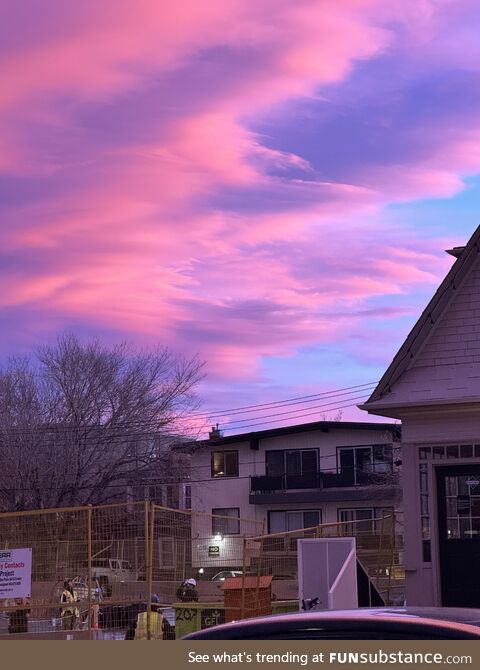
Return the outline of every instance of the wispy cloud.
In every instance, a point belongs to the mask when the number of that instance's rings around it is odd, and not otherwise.
[[[408,314],[411,307],[391,301],[435,285],[449,263],[437,254],[439,242],[420,229],[413,239],[383,214],[385,205],[429,198],[449,198],[462,191],[465,176],[479,172],[480,148],[478,45],[472,26],[480,21],[473,2],[343,0],[333,3],[282,0],[248,3],[241,0],[177,1],[135,0],[14,2],[5,0],[0,11],[0,219],[2,237],[0,306],[6,319],[0,342],[5,353],[36,340],[36,326],[43,337],[65,325],[146,342],[160,340],[187,351],[201,351],[216,379],[255,379],[264,357],[291,356],[306,346],[347,344],[358,333],[359,319],[379,319]]]

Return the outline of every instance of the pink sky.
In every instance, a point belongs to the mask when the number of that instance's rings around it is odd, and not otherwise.
[[[238,0],[83,0],[3,1],[0,10],[0,188],[2,357],[27,350],[66,329],[115,341],[127,338],[142,346],[159,342],[186,354],[197,353],[207,362],[207,377],[201,389],[205,407],[227,408],[331,390],[377,380],[451,263],[442,249],[466,241],[477,225],[480,160],[480,6],[472,0],[295,0],[264,0],[258,4]],[[369,418],[347,407],[343,417]]]

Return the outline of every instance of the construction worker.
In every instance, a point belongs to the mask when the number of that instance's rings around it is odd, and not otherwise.
[[[163,615],[158,610],[159,597],[155,594],[151,594],[151,601],[152,605],[150,615],[150,636],[148,636],[148,614],[146,610],[146,605],[142,606],[142,611],[138,613],[136,620],[127,632],[125,639],[145,640],[149,639],[154,640],[162,640],[164,636],[165,621]]]
[[[177,590],[176,595],[180,603],[181,602],[198,602],[199,598],[198,593],[196,589],[196,580],[193,578],[189,578],[182,583]]]
[[[27,616],[30,612],[29,608],[25,607],[25,608],[13,610],[8,613],[8,633],[24,633],[28,632],[28,623]],[[29,605],[28,600],[22,598],[14,600],[14,605]]]
[[[73,588],[71,581],[65,580],[64,585],[64,589],[61,595],[60,601],[62,605],[70,605],[67,607],[62,607],[60,615],[62,622],[62,630],[73,630],[80,614],[79,609],[75,605],[78,601],[77,593]]]

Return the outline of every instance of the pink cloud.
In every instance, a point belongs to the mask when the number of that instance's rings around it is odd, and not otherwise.
[[[46,0],[43,4],[43,18],[33,39],[16,51],[8,50],[0,61],[0,71],[3,83],[0,104],[11,105],[18,101],[59,91],[73,93],[76,98],[105,97],[134,87],[157,71],[177,66],[194,53],[213,44],[265,49],[278,52],[269,86],[263,86],[264,102],[273,102],[287,95],[305,93],[320,81],[331,81],[342,77],[350,66],[352,59],[368,57],[385,44],[385,33],[364,20],[362,12],[373,10],[378,0],[351,0],[342,2],[341,6],[320,7],[310,0],[302,0],[294,5],[284,0],[268,0],[259,6],[237,0],[212,0],[207,3],[185,0],[181,3],[165,0],[160,5],[156,0],[124,1],[106,0],[100,4],[91,0],[75,5],[68,3],[68,11],[62,11],[62,4],[55,0]],[[260,62],[260,69],[255,78],[260,85],[267,83]]]
[[[409,32],[411,43],[426,49],[439,28],[435,2],[392,3],[390,10],[377,0],[353,0],[334,3],[282,0],[246,4],[244,0],[116,2],[68,4],[71,12],[62,11],[62,2],[45,2],[45,17],[33,39],[0,55],[0,109],[6,110],[2,128],[24,127],[0,152],[0,167],[17,176],[56,177],[37,201],[10,206],[6,213],[5,250],[19,259],[23,272],[6,274],[4,307],[49,308],[57,328],[62,316],[134,335],[147,341],[162,339],[186,349],[198,347],[213,371],[234,378],[256,374],[263,356],[290,356],[302,346],[341,341],[355,330],[360,307],[385,294],[400,296],[413,287],[435,284],[444,265],[430,254],[433,243],[417,254],[406,240],[400,249],[394,245],[399,231],[377,222],[383,204],[425,197],[449,197],[463,188],[462,174],[477,170],[480,152],[475,128],[449,136],[422,158],[413,156],[362,168],[348,180],[326,177],[298,152],[269,147],[266,136],[252,130],[252,120],[276,107],[288,115],[288,105],[300,97],[320,97],[322,88],[345,81],[359,64],[396,48],[392,21],[418,16],[426,30]],[[132,103],[163,76],[170,77],[172,90],[152,106],[146,140],[141,131],[142,118]],[[85,112],[91,108],[120,115],[128,101],[133,111],[124,128],[133,134],[127,138],[104,125],[96,145],[96,127]],[[183,90],[186,70],[199,74],[190,79],[192,90]],[[55,129],[61,136],[50,144],[42,137]],[[62,153],[63,142],[72,141],[73,150]],[[184,93],[183,106],[178,105],[179,90]]]

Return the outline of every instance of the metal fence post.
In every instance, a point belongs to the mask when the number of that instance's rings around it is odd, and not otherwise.
[[[90,504],[87,511],[87,520],[88,524],[87,535],[87,547],[88,557],[87,561],[88,575],[87,581],[88,595],[88,635],[89,639],[92,639],[92,506]]]
[[[155,504],[151,501],[150,508],[150,518],[149,543],[149,575],[148,598],[149,617],[147,619],[147,640],[155,639],[152,630],[152,618],[151,614],[152,610],[152,605],[153,575],[153,559],[154,537],[155,511]]]
[[[247,541],[245,537],[243,539],[242,569],[242,582],[241,605],[241,613],[240,617],[241,619],[245,618],[245,609],[246,589],[245,585],[246,571]]]
[[[144,504],[145,504],[144,512],[145,516],[144,521],[145,549],[146,586],[147,592],[146,596],[147,610],[147,639],[150,639],[151,613],[151,595],[152,575],[150,561],[149,527],[149,501],[145,500]]]
[[[256,597],[256,601],[258,608],[260,605],[260,578],[262,573],[263,563],[263,539],[260,539],[259,552],[257,570],[257,578]],[[262,525],[261,536],[263,537],[265,533],[265,524],[263,521]],[[253,553],[253,546],[252,551]]]

